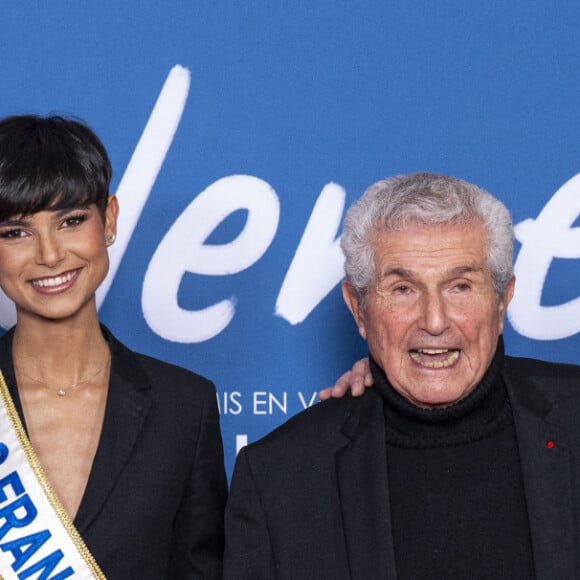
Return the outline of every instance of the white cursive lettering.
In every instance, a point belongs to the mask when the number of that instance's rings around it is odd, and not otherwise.
[[[541,306],[542,291],[553,258],[580,259],[580,227],[571,227],[580,214],[580,173],[563,185],[553,196],[535,220],[529,219],[517,224],[515,231],[516,236],[522,245],[516,260],[514,269],[516,277],[517,290],[508,310],[508,316],[511,324],[518,333],[529,338],[540,340],[554,340],[566,338],[580,332],[580,297],[556,306]]]
[[[142,306],[145,319],[151,328],[160,336],[173,342],[194,343],[209,340],[221,332],[231,321],[235,313],[235,297],[228,298],[199,311],[185,310],[179,306],[177,296],[183,273],[188,272],[205,275],[224,276],[245,270],[261,258],[269,246],[277,229],[279,218],[279,202],[276,194],[269,184],[255,177],[239,175],[223,178],[214,183],[195,198],[173,225],[158,247],[150,262],[143,285]],[[206,244],[205,242],[215,228],[229,215],[241,209],[248,210],[248,217],[243,230],[234,241],[224,244]]]

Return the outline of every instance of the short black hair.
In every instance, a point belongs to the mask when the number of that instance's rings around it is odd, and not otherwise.
[[[104,145],[94,132],[81,120],[56,116],[19,115],[0,119],[0,222],[14,216],[26,215],[45,210],[60,210],[95,203],[104,219],[112,173],[112,167]]]

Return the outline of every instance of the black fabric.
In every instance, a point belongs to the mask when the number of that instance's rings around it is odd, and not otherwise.
[[[401,580],[396,573],[389,496],[390,479],[387,475],[385,421],[382,399],[376,389],[368,389],[364,397],[335,399],[318,404],[297,415],[261,440],[245,447],[238,455],[226,511],[226,547],[224,561],[224,580]],[[500,372],[506,387],[515,426],[532,543],[536,580],[580,580],[580,430],[577,425],[580,414],[580,367],[505,356]],[[478,570],[470,563],[469,568],[452,574],[447,570],[438,580],[472,579]],[[520,580],[502,569],[492,580]],[[513,508],[504,500],[500,518]],[[501,567],[503,555],[501,551],[493,555]],[[476,492],[470,495],[470,502],[482,501]],[[489,536],[495,533],[495,519],[488,529]],[[484,474],[492,469],[480,466]]]
[[[221,579],[221,560],[223,548],[223,512],[227,490],[218,412],[214,386],[206,379],[182,368],[131,351],[102,328],[111,349],[111,374],[106,410],[99,444],[84,494],[74,524],[108,580],[150,580]],[[24,418],[16,384],[12,358],[12,330],[0,338],[0,366],[22,422]]]
[[[500,373],[504,350],[500,348],[482,381],[468,397],[449,407],[438,409],[422,409],[411,404],[392,388],[379,367],[373,361],[372,368],[378,390],[383,398],[393,541],[398,580],[439,580],[443,578],[482,580],[492,578],[510,578],[525,580],[534,578],[532,548],[514,424],[508,397]]]

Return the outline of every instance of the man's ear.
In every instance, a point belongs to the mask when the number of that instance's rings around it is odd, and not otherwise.
[[[500,335],[503,331],[504,325],[504,320],[507,308],[513,297],[515,289],[515,277],[512,277],[507,286],[499,305],[500,320],[499,321],[499,331]]]
[[[348,281],[343,281],[342,286],[342,292],[344,301],[351,312],[357,325],[359,332],[363,339],[367,340],[367,337],[364,314],[360,304],[359,296]]]

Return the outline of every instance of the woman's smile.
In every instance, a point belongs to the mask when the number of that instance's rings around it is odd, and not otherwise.
[[[67,271],[56,276],[32,279],[31,283],[33,287],[42,293],[55,293],[67,290],[74,285],[74,283],[82,268],[78,268],[76,269]]]

